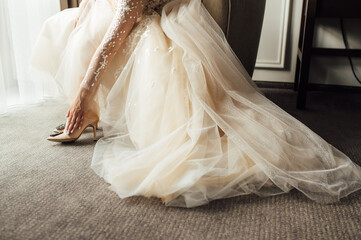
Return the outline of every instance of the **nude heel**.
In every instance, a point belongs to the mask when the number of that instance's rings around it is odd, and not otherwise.
[[[76,129],[71,133],[62,132],[61,134],[53,136],[48,137],[47,140],[55,142],[60,142],[64,143],[75,142],[81,135],[85,129],[89,126],[93,127],[94,138],[93,138],[95,142],[97,140],[96,135],[96,131],[99,120],[98,116],[92,113],[87,113],[84,117],[82,128]]]
[[[96,133],[97,135],[96,131],[98,124],[98,122],[92,124],[94,137],[93,138],[94,141],[97,141],[97,137]]]

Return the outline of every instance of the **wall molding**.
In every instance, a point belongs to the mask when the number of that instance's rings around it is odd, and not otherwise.
[[[266,6],[266,10],[264,22],[264,28],[262,32],[259,51],[256,64],[256,68],[284,69],[285,65],[285,61],[287,45],[287,38],[289,29],[290,11],[291,11],[290,4],[290,0],[268,0]],[[274,16],[278,15],[281,16],[280,17],[275,24],[274,20]]]

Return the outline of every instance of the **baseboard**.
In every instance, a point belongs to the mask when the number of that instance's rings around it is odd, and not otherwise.
[[[313,91],[313,90],[320,91],[328,91],[337,92],[356,93],[361,93],[361,85],[360,87],[354,86],[349,86],[335,85],[317,84],[308,84],[308,90]]]
[[[361,85],[360,87],[354,86],[332,85],[328,84],[316,84],[310,83],[312,84],[308,84],[308,90],[313,91],[325,91],[353,93],[361,93]],[[267,88],[288,89],[293,89],[295,84],[287,82],[276,82],[258,81],[254,81],[259,88]]]
[[[254,81],[259,88],[269,88],[286,89],[292,89],[294,88],[294,84],[293,83],[285,82],[277,82],[259,81]]]

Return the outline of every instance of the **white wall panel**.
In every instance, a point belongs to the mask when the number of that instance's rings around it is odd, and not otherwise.
[[[256,67],[265,68],[284,68],[285,64],[285,59],[287,39],[289,22],[290,8],[290,0],[266,0],[266,7],[264,23],[257,60]]]

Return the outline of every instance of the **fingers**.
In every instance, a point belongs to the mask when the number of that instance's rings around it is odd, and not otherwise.
[[[76,129],[80,129],[80,125],[82,116],[78,115],[75,119],[73,129],[71,131],[72,134],[72,131]]]
[[[83,126],[84,119],[84,115],[83,115],[80,120],[79,129]]]
[[[75,122],[77,117],[75,112],[74,114],[72,114],[69,122],[70,122],[68,131],[69,133],[73,133],[74,129]]]
[[[69,134],[71,131],[73,124],[73,114],[69,114],[67,121],[66,128],[66,132]]]
[[[71,114],[70,115],[70,116],[67,123],[66,128],[67,133],[69,134],[73,133],[76,129],[80,129],[82,126],[84,118],[84,114],[80,112],[75,112]]]
[[[67,120],[66,128],[64,129],[66,129],[66,133],[70,134],[72,130],[74,123],[73,124],[74,119],[74,115],[77,113],[75,111],[69,110],[67,116],[68,119]]]

